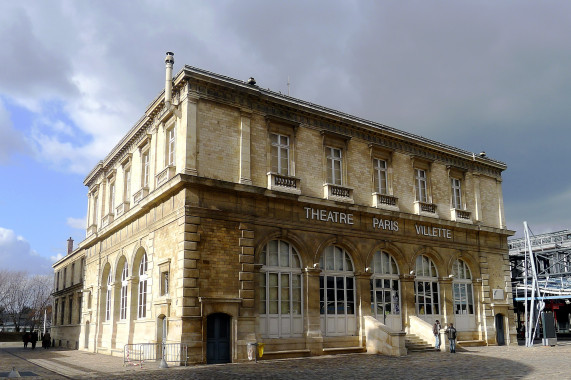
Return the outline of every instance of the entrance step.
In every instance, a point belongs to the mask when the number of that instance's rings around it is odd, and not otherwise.
[[[407,334],[405,337],[405,346],[409,352],[429,352],[436,351],[433,345],[425,341],[419,337],[413,334]]]
[[[473,347],[486,346],[486,342],[483,340],[467,340],[465,341],[458,341],[457,344],[458,346],[465,347]]]
[[[366,352],[366,348],[364,347],[338,347],[334,348],[324,348],[322,352],[326,355],[340,354],[357,353],[361,353]]]

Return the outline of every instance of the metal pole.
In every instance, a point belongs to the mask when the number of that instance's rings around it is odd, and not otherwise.
[[[528,346],[529,327],[528,324],[528,299],[527,295],[528,291],[527,287],[528,281],[527,252],[527,239],[525,239],[524,250],[524,285],[525,299],[524,304],[525,308],[524,315],[525,342],[525,346]],[[526,237],[527,226],[527,222],[524,220],[524,237]]]

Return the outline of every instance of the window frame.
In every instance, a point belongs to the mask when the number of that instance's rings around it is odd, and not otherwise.
[[[128,299],[128,281],[129,275],[128,268],[128,264],[125,260],[121,274],[121,280],[120,303],[120,307],[119,320],[123,320],[127,319]]]
[[[291,161],[290,157],[291,141],[291,137],[286,134],[274,131],[269,131],[270,147],[270,171],[277,174],[287,176],[291,176]],[[285,159],[287,163],[287,167],[285,168],[282,167],[282,162],[283,158],[282,155],[285,151]],[[273,136],[277,137],[276,138],[276,142],[273,141]],[[274,167],[274,156],[276,161],[276,165]],[[287,143],[281,143],[285,139]],[[278,153],[274,155],[274,149]]]
[[[165,167],[172,166],[176,166],[176,126],[173,122],[173,124],[165,129]]]
[[[304,296],[302,264],[301,257],[293,245],[287,241],[280,239],[274,239],[267,242],[260,253],[259,262],[261,266],[259,276],[259,289],[258,310],[260,321],[260,327],[262,335],[268,337],[299,337],[303,335],[304,304],[303,300]],[[277,330],[271,330],[271,320],[277,321]],[[276,279],[275,286],[270,286],[272,277]],[[272,313],[272,305],[275,301],[276,313]],[[273,250],[271,245],[275,245]],[[275,252],[275,262],[273,259]],[[271,290],[275,288],[275,293]]]
[[[370,288],[371,292],[371,313],[377,320],[381,320],[378,314],[378,307],[379,303],[383,305],[383,310],[387,310],[387,304],[390,304],[390,315],[401,315],[401,294],[400,273],[398,265],[394,257],[389,253],[383,250],[378,250],[373,256],[371,266]],[[383,311],[382,318],[382,322],[386,325],[386,319],[387,313]],[[389,291],[389,298],[388,303],[386,297]],[[389,281],[389,287],[386,287],[386,281]],[[379,291],[381,295],[381,300],[378,299]],[[385,263],[389,267],[386,271]],[[393,292],[396,291],[396,299]],[[396,282],[396,290],[394,285]]]
[[[148,274],[147,276],[148,265],[148,261],[147,254],[143,253],[141,260],[139,264],[139,273],[138,292],[137,315],[137,319],[142,319],[146,318],[147,290],[148,292],[147,286]]]
[[[416,315],[430,316],[441,315],[441,298],[440,285],[438,277],[438,272],[434,261],[429,257],[425,255],[418,255],[415,261],[415,279],[414,290]],[[419,258],[422,271],[419,274]],[[419,284],[422,284],[422,291],[420,288]],[[429,292],[426,291],[428,284]],[[429,302],[425,301],[429,298]],[[422,303],[420,300],[422,296]]]

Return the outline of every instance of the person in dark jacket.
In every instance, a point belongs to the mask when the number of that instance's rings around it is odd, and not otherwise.
[[[453,325],[453,323],[450,323],[445,332],[448,336],[449,341],[450,345],[450,352],[452,353],[456,353],[456,344],[457,332]]]
[[[42,346],[44,349],[48,349],[50,347],[51,341],[51,337],[49,332],[47,332],[43,335],[42,342]]]
[[[38,341],[38,335],[36,331],[35,331],[31,333],[31,337],[32,349],[35,349],[37,341]]]
[[[24,347],[25,348],[27,348],[28,344],[28,343],[30,339],[29,333],[24,331],[24,333],[22,335],[22,339]]]

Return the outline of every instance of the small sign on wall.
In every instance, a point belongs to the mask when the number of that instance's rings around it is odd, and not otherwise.
[[[492,298],[495,300],[503,300],[504,298],[504,290],[502,289],[493,289],[492,292]]]

